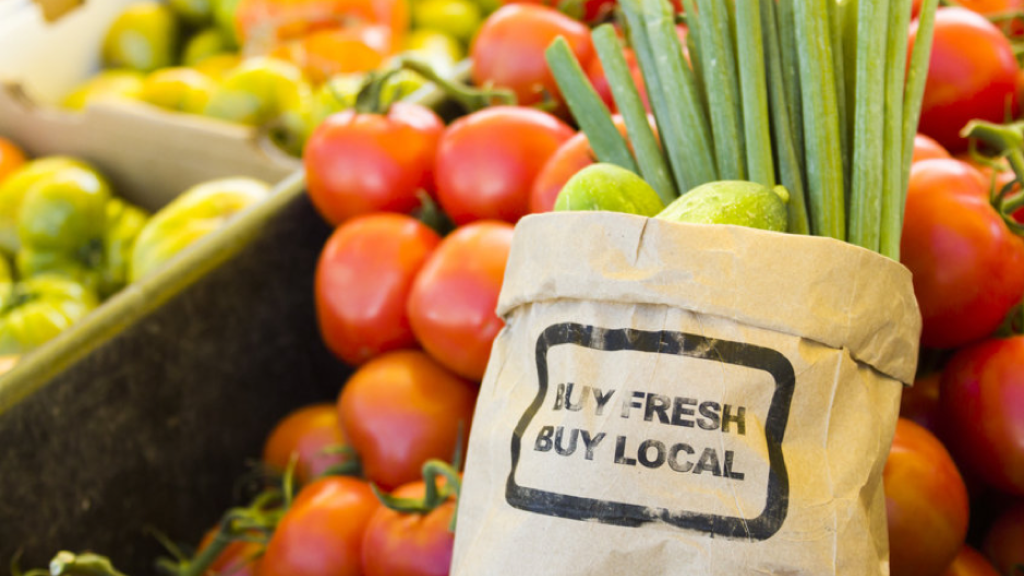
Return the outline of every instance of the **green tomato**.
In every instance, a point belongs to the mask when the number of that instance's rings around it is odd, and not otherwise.
[[[128,281],[132,252],[136,239],[148,221],[149,215],[142,209],[116,198],[107,203],[107,228],[105,232],[103,245],[104,255],[103,273],[100,283],[100,295],[105,298],[121,289]]]
[[[182,58],[182,65],[192,67],[206,59],[216,55],[233,53],[232,41],[218,28],[208,28],[198,32],[191,37],[184,48]]]
[[[468,44],[477,30],[480,26],[482,19],[481,7],[471,0],[420,0],[413,4],[413,27],[417,29],[433,29],[449,34],[464,44]]]
[[[557,196],[554,211],[613,211],[652,217],[665,209],[664,205],[657,193],[647,182],[631,171],[612,164],[604,163],[595,163],[583,169],[569,179]]]
[[[787,206],[789,195],[785,188],[781,186],[770,188],[762,184],[746,181],[717,181],[704,184],[690,190],[674,201],[655,217],[675,222],[705,224],[729,224],[780,232],[786,232],[788,224],[788,215]]]
[[[220,228],[236,214],[269,196],[270,188],[266,183],[254,179],[241,177],[214,180],[192,187],[153,216],[143,228],[136,239],[132,252],[129,279],[134,282],[154,272],[183,250],[208,234]]]
[[[106,180],[94,170],[87,168],[69,167],[37,181],[26,192],[22,201],[18,219],[18,235],[21,247],[35,250],[69,252],[76,251],[82,246],[101,239],[106,226],[106,206],[111,197],[110,187]]]
[[[240,0],[212,0],[213,19],[215,26],[221,30],[230,43],[231,46],[236,48],[240,46],[240,41],[235,23],[235,13]]]
[[[98,305],[97,298],[91,290],[69,279],[58,276],[45,275],[25,280],[14,285],[4,306],[0,307],[0,356],[19,355],[38,347],[52,339],[85,316]]]
[[[17,252],[20,246],[18,235],[18,222],[22,204],[27,192],[39,181],[50,178],[55,174],[69,168],[92,170],[87,164],[71,157],[53,156],[28,162],[12,173],[0,185],[0,251],[12,256]]]
[[[187,23],[193,27],[198,27],[210,25],[213,21],[213,8],[210,0],[167,0],[171,9],[182,21]]]
[[[403,47],[404,52],[415,56],[423,60],[442,75],[448,75],[458,62],[465,58],[465,51],[459,41],[449,34],[435,30],[426,29],[412,30],[406,37]]]
[[[310,125],[314,128],[330,115],[351,108],[355,105],[357,95],[365,79],[365,75],[360,73],[353,73],[349,74],[341,74],[334,76],[320,86],[313,95],[310,114]]]
[[[226,120],[256,126],[262,125],[277,119],[287,113],[304,115],[310,106],[311,90],[300,69],[290,63],[271,58],[261,57],[247,60],[228,74],[212,95],[205,109],[207,115]]]
[[[11,267],[6,258],[0,253],[0,311],[5,308],[11,297],[14,281]]]
[[[63,99],[62,104],[65,108],[77,111],[83,110],[90,103],[104,99],[138,99],[142,91],[144,74],[134,70],[126,70],[117,69],[102,71],[76,88]]]
[[[166,109],[201,115],[217,85],[216,82],[206,75],[194,69],[182,67],[172,67],[155,71],[146,78],[140,99],[149,103]]]
[[[129,6],[121,13],[108,30],[102,45],[102,55],[104,66],[110,68],[125,68],[146,72],[173,65],[176,56],[179,28],[176,16],[166,5],[155,1],[147,1]]]

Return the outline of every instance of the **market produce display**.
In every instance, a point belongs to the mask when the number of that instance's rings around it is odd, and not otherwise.
[[[279,142],[303,159],[310,202],[334,231],[320,255],[315,278],[315,313],[325,348],[355,371],[331,399],[297,409],[268,429],[259,469],[266,481],[239,507],[209,513],[209,533],[169,535],[192,545],[170,547],[158,570],[170,575],[353,576],[446,575],[450,570],[461,475],[478,389],[503,322],[495,313],[516,222],[528,214],[553,211],[613,211],[684,223],[745,226],[778,233],[828,235],[896,259],[910,269],[923,322],[918,380],[905,389],[893,444],[883,472],[893,576],[1024,575],[1024,123],[1018,123],[1022,74],[1015,47],[1024,33],[1019,5],[1009,0],[998,10],[978,2],[877,0],[641,1],[488,5],[461,0],[372,1],[174,0],[134,4],[111,27],[101,49],[106,69],[64,100],[73,109],[114,93],[164,108],[275,129]],[[0,138],[0,367],[61,333],[131,281],[146,278],[180,251],[271,195],[268,184],[242,178],[200,184],[151,217],[119,198],[99,172],[79,159],[56,157],[31,160]],[[452,86],[465,114],[447,123],[433,109],[400,100],[424,80],[391,59],[409,49],[443,72],[468,53],[478,93]],[[65,554],[54,567],[23,574],[116,574],[117,549]]]
[[[368,73],[390,66],[396,57],[411,54],[430,64],[438,75],[452,75],[482,17],[480,5],[468,0],[422,0],[410,4],[405,0],[327,1],[225,0],[191,2],[149,0],[128,6],[107,29],[101,49],[104,69],[65,97],[64,106],[78,110],[97,98],[119,97],[142,101],[168,110],[201,115],[247,125],[270,128],[271,135],[285,150],[298,155],[311,129],[331,113],[355,106],[355,94]],[[388,81],[388,89],[402,97],[427,83],[424,77],[406,70]]]

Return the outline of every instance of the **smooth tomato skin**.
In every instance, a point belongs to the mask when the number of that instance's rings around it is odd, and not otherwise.
[[[413,103],[398,102],[393,104],[386,115],[358,113],[354,110],[346,110],[330,116],[313,131],[306,145],[303,157],[309,195],[315,207],[328,222],[335,226],[354,216],[379,211],[408,212],[420,206],[419,190],[433,191],[433,165],[444,126],[442,120],[429,108]]]
[[[257,576],[361,576],[361,551],[363,535],[371,517],[380,506],[368,483],[351,477],[333,476],[320,479],[303,488],[279,523],[258,565]]]
[[[946,367],[942,376],[940,398],[942,414],[945,421],[947,445],[969,475],[976,476],[986,484],[1012,494],[1024,495],[1024,335],[1010,338],[987,340],[957,352]]]
[[[550,156],[576,133],[570,127],[550,114],[529,108],[499,106],[482,110],[457,120],[448,128],[440,142],[436,163],[437,197],[442,208],[456,224],[461,225],[478,220],[493,219],[513,223],[529,212],[530,191],[536,177]]]
[[[512,240],[513,227],[507,223],[484,221],[462,227],[446,237],[416,278],[407,306],[414,333],[424,349],[441,364],[462,377],[479,382],[483,378],[494,339],[504,324],[495,312]]]
[[[887,510],[892,576],[938,576],[947,568],[963,545],[968,525],[969,507],[967,490],[956,466],[941,442],[930,432],[909,420],[899,418],[890,453],[883,472],[883,478]]]
[[[448,576],[450,568],[455,534],[448,529],[455,511],[455,500],[450,500],[425,515],[400,513],[382,506],[374,515],[365,533],[362,551],[364,576]],[[393,495],[402,498],[421,499],[426,491],[423,480],[401,486]]]
[[[1001,31],[983,16],[963,8],[939,8],[935,20],[934,39],[922,107],[919,130],[936,140],[952,153],[967,149],[967,140],[958,134],[971,119],[980,119],[1000,123],[1009,118],[1015,118],[1018,111],[1017,76],[1020,71],[1011,44]],[[908,50],[912,50],[917,31],[917,21],[911,25],[910,45]]]
[[[949,152],[933,139],[923,134],[915,134],[912,157],[912,163],[929,159],[947,159],[952,158]]]
[[[333,403],[321,403],[300,408],[286,415],[272,430],[264,445],[262,460],[270,468],[280,473],[286,470],[293,453],[297,455],[295,477],[300,485],[305,484],[317,477],[332,466],[344,462],[345,458],[341,455],[324,453],[325,449],[347,445]]]
[[[532,4],[509,4],[498,9],[486,19],[479,29],[470,49],[473,66],[471,74],[474,84],[480,86],[489,85],[511,89],[516,95],[519,105],[530,106],[542,102],[545,92],[560,101],[561,95],[544,55],[547,48],[558,36],[564,37],[582,66],[586,67],[594,55],[589,29],[583,24],[550,7]]]
[[[338,227],[328,240],[318,262],[315,279],[315,300],[318,322],[324,342],[337,357],[351,365],[359,365],[380,354],[393,350],[416,347],[416,341],[406,310],[406,302],[417,274],[441,240],[439,235],[423,223],[409,216],[390,213],[376,213],[353,218]]]
[[[942,576],[1001,576],[984,556],[976,550],[970,546],[965,544],[957,555],[952,563]]]
[[[358,369],[347,382],[338,397],[337,407],[345,434],[360,456],[364,474],[370,480],[387,491],[421,477],[421,467],[430,458],[450,460],[455,452],[461,429],[463,449],[469,433],[478,386],[451,373],[421,351],[396,351],[377,357]]]
[[[989,203],[987,189],[969,173],[962,173],[956,178],[934,179],[930,169],[937,163],[954,162],[945,160],[926,160],[912,166],[901,245],[902,262],[912,271],[914,287],[923,318],[922,345],[937,348],[955,348],[986,337],[998,327],[1007,313],[1021,298],[1024,288],[1024,243],[1012,233]]]
[[[1019,502],[999,516],[991,526],[985,536],[983,544],[983,549],[987,557],[999,571],[1003,575],[1018,576],[1021,572],[1019,567],[1024,567],[1024,502]]]
[[[939,412],[939,396],[941,372],[933,372],[933,373],[917,378],[912,386],[903,389],[899,413],[900,417],[913,421],[927,429],[934,434],[942,436],[939,430],[941,419]]]

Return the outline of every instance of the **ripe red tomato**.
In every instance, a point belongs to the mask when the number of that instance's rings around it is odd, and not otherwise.
[[[513,227],[503,222],[483,221],[460,228],[444,239],[417,277],[408,301],[408,311],[414,333],[423,348],[445,367],[466,378],[477,381],[483,380],[493,341],[504,323],[495,312],[511,244]]]
[[[230,543],[226,547],[209,566],[204,576],[255,576],[258,568],[259,559],[263,551],[263,545],[255,541],[236,540]],[[203,551],[212,543],[217,531],[216,527],[206,532],[198,548],[199,553]]]
[[[473,61],[472,78],[474,84],[481,86],[490,84],[510,89],[516,94],[519,105],[530,106],[542,102],[545,94],[560,100],[561,96],[545,58],[545,50],[559,36],[564,37],[582,66],[586,67],[594,55],[589,29],[581,23],[550,7],[531,4],[510,4],[500,8],[489,16],[480,27],[471,47],[470,54]]]
[[[939,348],[953,348],[984,338],[993,332],[1024,293],[1024,242],[1012,233],[989,203],[987,189],[976,175],[949,160],[925,160],[912,166],[901,245],[902,261],[913,273],[913,283],[923,319],[922,345]]]
[[[916,162],[929,159],[947,159],[952,157],[946,149],[933,139],[923,134],[915,135],[912,159],[912,162]]]
[[[433,165],[439,141],[444,130],[443,122],[432,110],[418,104],[398,102],[391,106],[386,115],[358,113],[354,110],[346,110],[330,116],[314,130],[306,145],[303,156],[309,196],[317,209],[330,224],[337,225],[353,216],[379,211],[408,212],[420,206],[419,190],[433,191]]]
[[[1000,30],[983,16],[963,8],[940,8],[936,13],[933,45],[920,122],[920,131],[934,138],[952,153],[967,149],[967,141],[958,134],[971,119],[981,119],[999,123],[1016,116],[1018,111],[1017,76],[1020,70],[1010,43]],[[917,30],[917,21],[911,25],[910,47],[912,50]]]
[[[455,534],[448,529],[456,509],[456,501],[451,499],[425,514],[401,513],[382,506],[372,518],[365,534],[362,552],[364,576],[449,576]],[[426,490],[423,480],[402,486],[391,494],[395,497],[422,500]]]
[[[421,351],[396,351],[375,358],[357,370],[342,389],[337,404],[344,432],[360,456],[365,476],[373,482],[388,490],[420,478],[422,465],[431,458],[450,460],[455,452],[461,427],[463,448],[469,433],[478,387],[450,373]]]
[[[1001,576],[983,555],[968,545],[964,545],[952,563],[943,574],[943,576]]]
[[[900,417],[913,421],[935,434],[939,434],[938,426],[940,422],[939,409],[939,385],[941,372],[934,372],[925,376],[917,378],[912,387],[904,388],[903,390],[900,408]]]
[[[436,163],[437,195],[443,210],[459,225],[481,219],[495,219],[513,223],[528,212],[530,190],[537,175],[549,157],[575,133],[570,127],[553,116],[535,109],[499,106],[482,110],[459,119],[449,127],[441,140]]]
[[[377,213],[354,218],[338,227],[327,242],[318,262],[315,281],[315,299],[318,322],[324,342],[340,359],[352,365],[358,365],[382,353],[392,350],[417,347],[406,310],[406,304],[414,279],[429,256],[440,242],[440,237],[430,228],[412,217],[399,214]]]
[[[924,428],[910,421],[900,418],[897,424],[892,446],[883,474],[888,522],[892,576],[939,576],[951,563],[963,544],[967,532],[969,510],[968,497],[964,483],[951,457],[938,439]]]
[[[999,489],[1024,496],[1024,335],[1005,339],[991,339],[959,351],[945,368],[941,383],[940,402],[949,449],[968,473]]]
[[[1019,502],[999,516],[989,529],[985,537],[983,548],[984,552],[1001,574],[1013,576],[1018,576],[1024,572],[1024,502]]]
[[[363,536],[370,519],[380,506],[368,483],[362,480],[341,476],[329,476],[316,481],[303,488],[279,523],[258,566],[257,576],[361,576],[361,549]]]
[[[323,403],[303,407],[290,413],[278,423],[267,438],[263,451],[263,462],[270,468],[279,472],[286,470],[293,453],[297,455],[295,478],[300,484],[304,484],[319,476],[332,466],[343,463],[346,459],[343,455],[326,453],[325,449],[341,447],[346,445],[334,404]]]

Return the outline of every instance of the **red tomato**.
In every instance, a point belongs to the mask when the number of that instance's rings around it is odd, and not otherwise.
[[[588,139],[585,133],[579,132],[560,146],[544,165],[534,181],[530,196],[530,213],[552,212],[558,194],[569,179],[582,169],[597,161]],[[626,137],[626,127],[622,117],[617,115],[612,117],[616,126],[622,134]]]
[[[973,11],[986,16],[1004,15],[1011,13],[1020,13],[1024,8],[1024,0],[957,0],[959,6]],[[1000,29],[1006,34],[1011,35],[1018,35],[1024,32],[1024,24],[1020,18],[1002,20],[999,24]]]
[[[346,459],[343,455],[325,453],[325,449],[341,447],[346,444],[334,405],[328,403],[307,406],[294,411],[289,414],[277,424],[268,437],[263,449],[263,462],[272,469],[281,472],[286,470],[293,453],[297,455],[295,478],[300,484],[304,484],[317,477],[332,466],[343,463]]]
[[[485,109],[462,118],[452,124],[441,139],[436,162],[436,182],[438,199],[444,211],[458,225],[482,219],[495,219],[513,223],[529,212],[530,190],[537,175],[549,157],[575,133],[570,127],[553,116],[535,109],[499,106]]]
[[[984,556],[968,545],[964,545],[952,563],[943,574],[943,576],[1001,576],[997,572]]]
[[[957,459],[970,475],[976,475],[987,484],[1018,495],[1024,495],[1024,335],[1011,338],[988,340],[957,352],[946,367],[942,378],[940,400],[948,446]]]
[[[986,555],[1001,573],[1008,576],[1018,576],[1024,573],[1024,503],[1018,503],[998,517],[989,529],[985,537],[983,549]]]
[[[444,239],[416,279],[408,303],[408,311],[414,333],[423,348],[443,365],[463,377],[477,381],[483,380],[493,341],[503,324],[495,312],[512,239],[513,227],[507,223],[483,221],[460,228]]]
[[[940,422],[939,409],[939,385],[941,372],[934,372],[925,376],[916,379],[912,387],[904,388],[903,390],[900,408],[900,417],[913,421],[935,434],[939,434],[938,426]]]
[[[963,544],[967,530],[969,509],[967,492],[963,481],[951,457],[937,438],[921,426],[901,418],[897,424],[892,446],[883,474],[891,558],[891,576],[939,576],[951,563]]]
[[[386,351],[417,347],[406,310],[406,303],[416,275],[441,240],[435,231],[412,217],[400,214],[376,213],[355,218],[338,227],[327,242],[318,262],[315,281],[316,311],[322,337],[328,348],[347,364],[358,365]]]
[[[25,153],[16,145],[11,141],[0,136],[0,183],[12,172],[26,163],[27,159]]]
[[[912,162],[916,162],[929,159],[946,159],[951,158],[949,152],[933,139],[923,134],[915,135],[913,151]]]
[[[349,477],[331,476],[316,481],[303,488],[279,523],[258,566],[257,576],[361,576],[361,549],[363,535],[371,517],[380,506],[369,485],[364,481]]]
[[[354,110],[343,111],[329,117],[315,129],[307,142],[303,156],[309,196],[320,213],[330,224],[337,225],[353,216],[379,211],[408,212],[420,206],[419,190],[433,190],[433,164],[444,126],[440,118],[429,108],[412,103],[396,102],[385,115],[359,113]]]
[[[426,514],[404,514],[382,506],[372,518],[366,532],[363,543],[363,567],[365,576],[448,576],[452,557],[454,534],[449,527],[457,505],[453,498]],[[392,494],[394,497],[422,500],[426,490],[424,481],[418,481],[401,487]]]
[[[344,431],[360,457],[364,473],[368,479],[388,490],[420,478],[422,465],[431,458],[450,460],[456,449],[461,426],[463,447],[468,436],[478,387],[450,373],[421,351],[396,351],[375,358],[357,370],[342,389],[338,399],[338,408]]]
[[[498,9],[484,21],[472,43],[470,54],[473,61],[472,80],[478,86],[490,84],[511,89],[517,95],[519,105],[528,106],[542,102],[545,93],[557,99],[561,98],[557,85],[548,67],[544,54],[550,43],[560,36],[565,38],[582,66],[586,67],[594,55],[589,28],[552,8],[530,4],[510,4]]]
[[[989,203],[987,189],[976,176],[959,168],[962,164],[953,165],[951,160],[928,160],[914,164],[911,173],[901,245],[902,261],[912,271],[915,291],[923,318],[922,345],[939,348],[953,348],[984,338],[993,332],[1024,293],[1024,242],[1012,233]]]
[[[255,576],[258,568],[259,558],[263,551],[263,547],[260,543],[253,541],[236,540],[228,544],[225,548],[210,565],[205,576]],[[198,549],[200,553],[209,546],[216,534],[217,528],[213,528],[204,535]]]
[[[958,134],[971,119],[980,119],[1000,123],[1007,119],[1016,117],[1018,111],[1017,76],[1020,71],[1011,44],[999,29],[980,14],[960,8],[940,8],[936,13],[934,39],[920,122],[920,131],[934,138],[952,153],[967,149],[967,141]],[[910,47],[912,50],[917,30],[917,21],[911,25]]]

